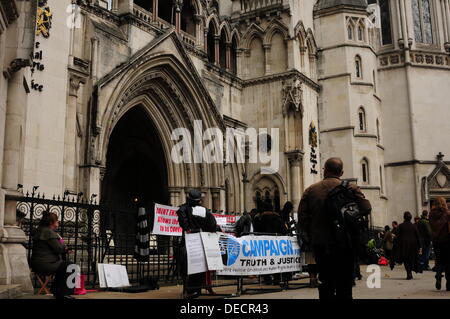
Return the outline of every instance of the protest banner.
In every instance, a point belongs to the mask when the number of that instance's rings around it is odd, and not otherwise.
[[[219,237],[219,241],[224,269],[218,272],[219,275],[241,276],[250,275],[260,275],[287,272],[291,272],[300,271],[302,263],[300,249],[296,237],[282,236],[246,236],[237,238],[228,234],[222,233]]]
[[[159,204],[155,204],[154,212],[154,216],[153,229],[152,234],[156,235],[175,236],[182,236],[182,229],[178,222],[178,217],[176,213],[179,207],[173,207]],[[234,231],[235,223],[239,220],[240,216],[213,214],[216,219],[217,225],[219,225],[224,232],[229,233],[233,233]]]
[[[179,207],[174,207],[157,204],[155,204],[154,214],[153,233],[155,235],[178,236],[182,236],[182,230],[178,222],[178,217],[176,213]]]
[[[235,231],[235,225],[241,216],[229,215],[227,215],[213,214],[216,220],[217,224],[221,228],[223,232],[228,233],[234,233]]]

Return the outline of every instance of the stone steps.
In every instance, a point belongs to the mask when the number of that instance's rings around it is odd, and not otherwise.
[[[21,285],[0,285],[0,299],[14,299],[20,297],[22,294],[21,289]]]

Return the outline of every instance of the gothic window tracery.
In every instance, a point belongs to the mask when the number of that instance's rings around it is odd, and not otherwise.
[[[358,111],[358,115],[359,131],[362,132],[366,132],[366,116],[365,111],[363,107],[360,107]]]
[[[367,159],[365,157],[361,162],[361,169],[362,183],[367,185],[368,183],[369,185],[369,164]]]
[[[362,63],[361,58],[358,54],[355,58],[355,74],[357,78],[362,78]]]
[[[430,0],[412,0],[412,6],[414,25],[415,40],[419,43],[429,44],[433,44],[433,36],[432,15],[431,4]]]

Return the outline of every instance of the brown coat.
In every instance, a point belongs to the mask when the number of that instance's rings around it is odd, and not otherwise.
[[[324,209],[325,201],[329,193],[335,188],[340,185],[342,181],[336,177],[329,177],[307,188],[304,193],[299,206],[299,228],[308,234],[313,245],[326,245],[330,243],[331,235],[329,225],[329,217],[327,213]],[[369,201],[365,199],[364,195],[358,187],[354,185],[350,185],[356,196],[360,199],[359,204],[360,211],[364,214],[369,214],[371,211],[371,206]]]
[[[444,208],[439,209],[433,208],[430,213],[429,220],[432,231],[432,240],[434,243],[445,242],[449,242],[450,240],[449,230],[450,224],[450,211],[443,209]]]

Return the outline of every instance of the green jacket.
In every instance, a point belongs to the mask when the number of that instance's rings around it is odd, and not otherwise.
[[[430,224],[428,220],[422,217],[418,223],[418,230],[421,236],[424,243],[424,244],[428,245],[431,241],[432,237],[432,230]]]
[[[60,238],[56,232],[47,227],[39,227],[33,237],[33,243],[32,256],[30,261],[31,267],[35,272],[42,274],[51,274],[55,272],[62,262],[62,255],[66,252],[66,247],[59,242]]]

